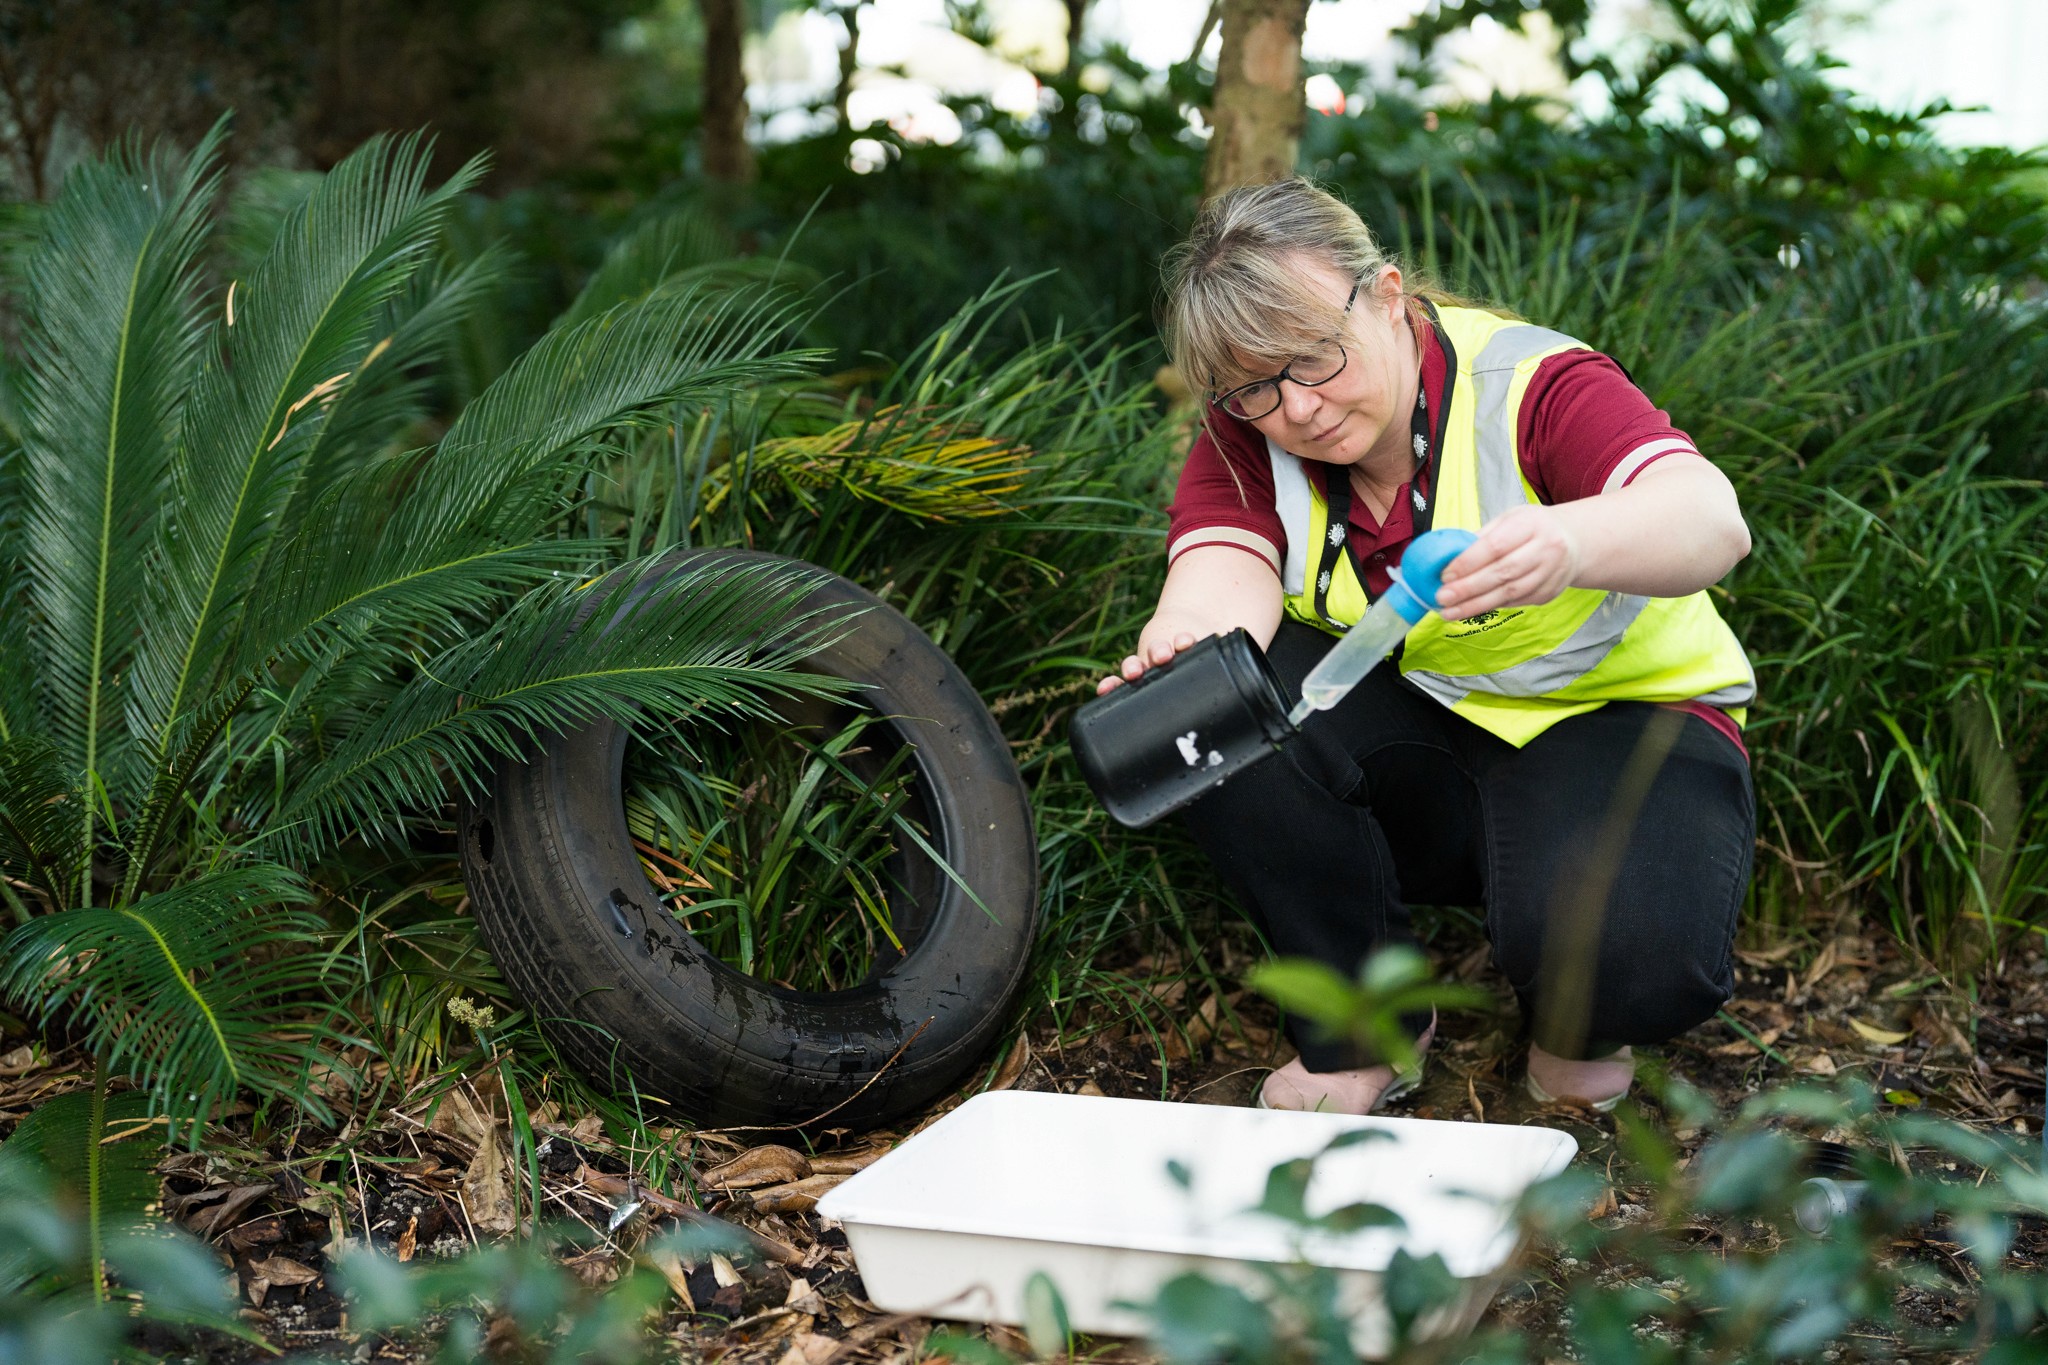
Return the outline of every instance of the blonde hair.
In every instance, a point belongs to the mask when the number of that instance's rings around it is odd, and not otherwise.
[[[1383,270],[1396,263],[1352,208],[1304,178],[1272,183],[1240,187],[1215,197],[1201,208],[1189,235],[1164,257],[1161,329],[1172,361],[1190,387],[1214,393],[1254,377],[1244,373],[1239,355],[1284,359],[1340,332],[1343,305],[1323,294],[1300,268],[1302,257],[1319,260],[1361,283],[1361,294],[1371,291]],[[1437,297],[1438,291],[1409,289],[1408,295]]]

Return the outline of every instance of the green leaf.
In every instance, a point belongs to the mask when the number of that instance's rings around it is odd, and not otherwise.
[[[667,297],[625,307],[544,338],[467,408],[429,457],[386,461],[334,482],[277,555],[273,570],[259,589],[231,667],[251,669],[282,652],[311,655],[327,634],[360,632],[376,621],[381,633],[404,637],[419,623],[444,624],[452,612],[475,611],[584,557],[584,546],[540,538],[587,466],[589,453],[620,427],[654,420],[678,402],[808,370],[814,354],[779,350],[790,312],[784,295],[757,292],[710,301],[693,296]]]
[[[270,843],[308,854],[353,831],[395,832],[404,811],[440,802],[449,779],[474,792],[497,762],[521,754],[543,735],[565,733],[602,716],[630,726],[645,713],[666,717],[769,716],[774,696],[844,695],[850,684],[799,670],[796,663],[847,628],[843,612],[816,616],[796,612],[812,581],[807,572],[772,563],[670,569],[656,557],[625,566],[587,591],[563,582],[536,589],[491,627],[434,658],[376,714],[338,743],[329,758],[304,770],[276,812],[263,820]]]
[[[0,1198],[48,1200],[82,1223],[86,1234],[82,1247],[61,1247],[46,1238],[0,1246],[0,1287],[14,1290],[31,1277],[90,1284],[102,1298],[103,1282],[98,1263],[112,1234],[139,1226],[159,1197],[160,1185],[155,1169],[162,1145],[163,1128],[148,1121],[146,1096],[131,1092],[109,1097],[98,1087],[53,1097],[32,1110],[0,1148]]]
[[[1040,1270],[1028,1277],[1023,1290],[1024,1324],[1026,1335],[1036,1355],[1043,1360],[1071,1354],[1072,1331],[1064,1299],[1050,1277]]]
[[[1175,1277],[1163,1285],[1147,1311],[1152,1324],[1149,1335],[1151,1343],[1173,1365],[1214,1365],[1225,1360],[1254,1361],[1271,1359],[1276,1336],[1269,1311],[1234,1286],[1215,1281],[1191,1271]]]
[[[924,1354],[935,1358],[955,1361],[963,1365],[1015,1365],[1013,1358],[1000,1348],[985,1339],[952,1329],[942,1329],[929,1335],[924,1344]]]
[[[1365,1202],[1356,1202],[1341,1206],[1312,1220],[1314,1225],[1334,1232],[1349,1233],[1373,1229],[1405,1230],[1407,1224],[1402,1216],[1382,1205]]]
[[[173,495],[148,567],[150,628],[137,655],[131,721],[153,768],[123,890],[124,899],[135,895],[194,764],[177,750],[181,726],[202,707],[232,646],[254,570],[296,483],[296,472],[324,418],[324,403],[365,361],[380,312],[423,264],[447,205],[481,173],[474,161],[434,192],[425,188],[430,149],[419,137],[372,139],[334,168],[303,204],[290,211],[270,253],[248,280],[237,282],[234,325],[216,328],[217,355],[205,368],[184,410],[172,471]]]
[[[134,139],[75,169],[41,221],[24,269],[26,309],[21,396],[28,496],[21,556],[30,578],[47,731],[79,771],[111,773],[121,768],[123,698],[115,681],[128,673],[147,579],[144,552],[156,533],[176,430],[203,337],[196,296],[198,255],[217,178],[218,124],[189,158],[160,143],[145,153]],[[81,802],[80,859],[90,850],[93,811]],[[87,894],[82,863],[71,870],[80,899]],[[9,697],[4,705],[13,712],[26,698]]]
[[[152,1112],[173,1120],[166,1141],[194,1132],[245,1088],[261,1097],[282,1097],[324,1121],[327,1107],[306,1084],[307,1070],[337,1036],[326,1013],[304,1002],[321,998],[325,963],[311,948],[326,936],[322,919],[284,906],[307,898],[302,879],[282,867],[259,864],[213,872],[120,909],[87,908],[41,917],[14,931],[0,948],[0,987],[45,1020],[68,1016],[109,1071],[134,1076],[148,1094]]]
[[[554,325],[560,329],[594,319],[621,303],[635,302],[658,290],[694,289],[710,293],[761,283],[807,281],[811,272],[784,262],[742,255],[738,244],[722,226],[696,209],[680,208],[651,217],[616,242],[575,299]]]
[[[52,742],[35,736],[0,742],[0,871],[46,891],[54,905],[63,905],[71,890],[69,873],[76,865],[82,803],[73,789],[63,756]]]
[[[1349,979],[1326,964],[1305,959],[1288,959],[1258,965],[1247,976],[1247,984],[1279,1005],[1282,1009],[1332,1029],[1342,1028],[1352,1017],[1356,990]]]
[[[1314,1172],[1315,1161],[1305,1157],[1279,1163],[1270,1168],[1261,1200],[1255,1207],[1256,1211],[1299,1225],[1305,1225],[1311,1221],[1305,1207],[1305,1196]]]

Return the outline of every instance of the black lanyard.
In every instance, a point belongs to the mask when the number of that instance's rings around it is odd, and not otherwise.
[[[1445,360],[1445,378],[1433,433],[1429,422],[1426,392],[1419,363],[1417,400],[1411,416],[1411,439],[1416,461],[1416,474],[1410,485],[1414,536],[1430,530],[1434,513],[1434,495],[1456,376],[1456,354],[1440,322],[1435,308],[1427,299],[1421,301]],[[1319,619],[1340,633],[1349,627],[1332,619],[1326,602],[1340,560],[1349,547],[1353,570],[1363,592],[1371,599],[1367,574],[1352,544],[1348,519],[1351,502],[1349,467],[1325,466],[1322,472],[1325,491],[1326,527],[1320,562],[1312,588],[1314,609]]]

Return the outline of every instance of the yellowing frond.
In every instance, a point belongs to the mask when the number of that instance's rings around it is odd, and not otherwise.
[[[756,445],[748,456],[756,485],[772,478],[809,506],[818,490],[834,486],[920,519],[943,522],[999,515],[1009,508],[1005,499],[1023,487],[1027,451],[1013,443],[977,434],[957,423],[945,427],[925,426],[913,410],[889,407],[815,435],[779,438]],[[707,477],[703,503],[705,513],[714,513],[731,492],[733,468],[730,464]]]

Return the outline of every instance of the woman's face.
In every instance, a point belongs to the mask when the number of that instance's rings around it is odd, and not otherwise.
[[[1354,465],[1376,450],[1392,450],[1407,459],[1409,417],[1419,382],[1419,360],[1406,316],[1399,271],[1389,266],[1377,278],[1362,282],[1340,337],[1347,358],[1340,373],[1320,385],[1308,386],[1287,380],[1280,381],[1280,405],[1251,424],[1287,451],[1301,457],[1342,465]],[[1341,307],[1354,281],[1329,262],[1303,261],[1301,268],[1335,307]],[[1252,376],[1274,376],[1295,357],[1238,357]]]

